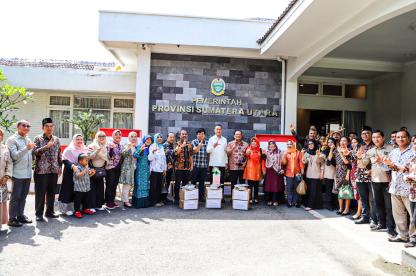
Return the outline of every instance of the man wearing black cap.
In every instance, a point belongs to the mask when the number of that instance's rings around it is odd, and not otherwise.
[[[54,212],[54,203],[58,177],[61,173],[62,162],[61,147],[58,137],[53,136],[54,126],[53,122],[51,118],[46,118],[42,120],[42,129],[44,133],[34,138],[35,147],[33,151],[36,160],[34,169],[35,195],[36,221],[44,221],[43,214],[44,216],[45,194],[46,196],[46,202],[47,206],[45,216],[49,218],[56,218],[57,216]]]

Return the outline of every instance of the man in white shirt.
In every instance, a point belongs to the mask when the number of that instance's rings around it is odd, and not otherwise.
[[[207,151],[209,154],[209,164],[211,175],[211,184],[212,182],[212,168],[217,167],[221,172],[221,184],[223,184],[225,175],[225,169],[228,159],[226,151],[227,143],[227,139],[222,136],[222,125],[215,125],[215,135],[210,138],[208,142]]]

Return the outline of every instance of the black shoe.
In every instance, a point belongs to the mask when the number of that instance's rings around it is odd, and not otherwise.
[[[371,220],[370,223],[369,228],[370,226],[370,229],[376,228],[378,224],[375,223],[375,222]]]
[[[356,224],[368,224],[369,222],[369,220],[364,218],[362,218],[354,222]]]
[[[384,226],[380,224],[377,225],[377,226],[370,229],[371,231],[380,232],[387,232],[387,230],[386,226]]]
[[[41,216],[36,216],[36,221],[39,222],[43,222],[46,220]]]
[[[50,218],[58,218],[59,216],[54,213],[49,213],[51,214],[45,214],[45,217]]]
[[[20,223],[28,224],[32,223],[32,220],[31,220],[27,217],[24,215],[22,216],[21,216],[17,218]]]
[[[22,227],[20,226],[24,225],[15,218],[11,219],[10,219],[7,224],[8,226],[13,227]]]
[[[287,207],[290,208],[293,206],[291,204],[287,204]]]
[[[296,208],[300,208],[302,206],[299,204],[295,204],[295,205]]]
[[[336,213],[337,215],[341,215],[342,213],[342,211],[337,210]]]

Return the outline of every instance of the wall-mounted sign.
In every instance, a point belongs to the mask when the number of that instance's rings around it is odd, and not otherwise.
[[[222,96],[224,94],[225,90],[225,81],[223,79],[219,78],[215,78],[211,83],[211,93],[215,95],[216,96]]]

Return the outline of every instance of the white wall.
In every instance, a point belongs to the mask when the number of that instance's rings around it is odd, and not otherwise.
[[[30,89],[57,90],[66,91],[81,91],[123,93],[134,93],[135,91],[136,73],[116,72],[104,72],[88,70],[61,69],[57,68],[42,68],[32,67],[10,66],[0,66],[0,68],[6,76],[11,85],[20,86]]]
[[[416,63],[410,64],[412,65],[405,66],[403,75],[402,79],[401,94],[401,123],[403,126],[407,126],[411,134],[416,134]]]
[[[388,74],[380,77],[373,80],[373,94],[371,100],[370,115],[372,120],[372,124],[373,129],[380,129],[384,131],[387,136],[391,131],[396,130],[401,126],[401,86],[402,77],[400,73],[396,73],[394,74]]]

